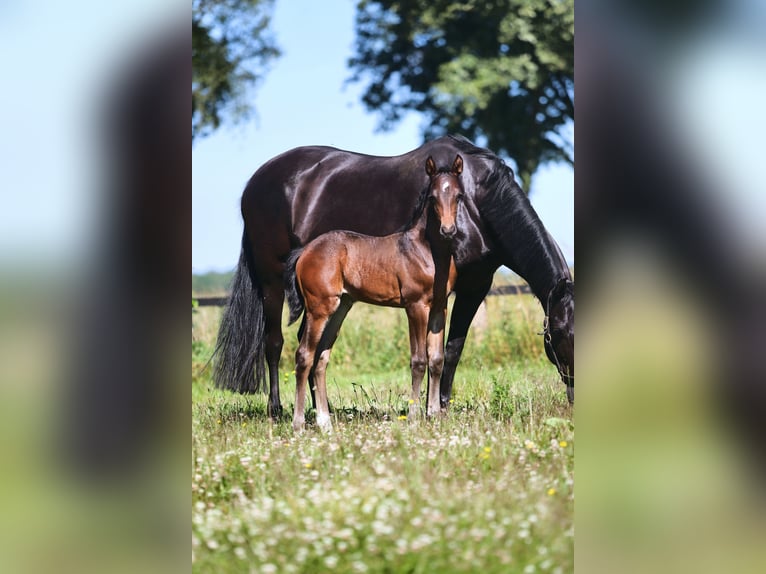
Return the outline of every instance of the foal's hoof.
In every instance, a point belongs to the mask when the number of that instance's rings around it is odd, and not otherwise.
[[[332,431],[332,426],[331,417],[328,415],[323,416],[318,414],[316,422],[318,427],[322,432],[327,433]]]
[[[417,403],[413,403],[409,405],[408,415],[407,417],[409,422],[414,422],[420,419],[421,415],[420,405]]]
[[[426,417],[427,419],[432,420],[436,419],[442,416],[444,412],[440,406],[431,405],[427,408]]]

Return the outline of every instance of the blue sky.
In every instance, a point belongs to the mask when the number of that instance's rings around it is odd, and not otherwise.
[[[239,200],[245,184],[254,171],[268,159],[288,149],[302,145],[321,144],[376,155],[397,155],[419,146],[421,118],[414,114],[408,115],[392,132],[376,133],[377,116],[365,111],[360,101],[361,85],[343,85],[350,74],[345,64],[352,53],[354,34],[354,0],[335,0],[326,2],[276,2],[272,25],[282,55],[273,65],[255,96],[256,116],[248,125],[221,129],[213,135],[196,143],[192,153],[193,173],[192,272],[225,271],[233,268],[238,258],[242,228]],[[559,244],[570,262],[574,262],[574,177],[572,168],[565,165],[550,165],[541,169],[534,178],[530,197],[543,222]]]

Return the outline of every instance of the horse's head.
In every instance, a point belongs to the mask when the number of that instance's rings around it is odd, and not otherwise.
[[[551,362],[556,366],[563,381],[567,387],[567,396],[570,403],[574,403],[574,284],[572,280],[567,278],[561,278],[549,293],[546,304],[546,315],[544,327],[544,342],[546,354]]]
[[[458,204],[464,195],[464,188],[460,176],[463,169],[463,159],[458,153],[449,171],[438,171],[433,159],[430,155],[426,162],[426,172],[430,179],[429,188],[429,199],[432,203],[435,212],[440,224],[440,234],[447,239],[453,239],[457,231],[456,225]]]

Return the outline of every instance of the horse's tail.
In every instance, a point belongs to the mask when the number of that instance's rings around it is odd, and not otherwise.
[[[287,301],[289,309],[289,320],[288,324],[294,323],[301,315],[304,310],[304,301],[297,284],[296,268],[297,262],[304,249],[300,248],[292,251],[289,256],[285,265],[284,280]]]
[[[265,390],[264,332],[265,322],[263,310],[263,293],[253,266],[252,251],[245,231],[243,235],[241,255],[231,286],[229,301],[223,314],[213,355],[215,359],[213,376],[216,386],[241,393],[253,393]]]

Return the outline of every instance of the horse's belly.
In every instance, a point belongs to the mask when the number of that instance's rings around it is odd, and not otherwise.
[[[343,288],[354,300],[375,305],[401,307],[403,303],[400,285],[397,277],[378,268],[371,268],[355,274],[351,281],[347,281]]]

